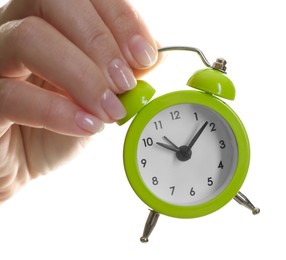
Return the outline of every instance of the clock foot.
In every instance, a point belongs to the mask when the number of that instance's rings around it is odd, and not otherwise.
[[[250,201],[244,194],[239,191],[235,197],[234,198],[235,201],[237,202],[241,205],[247,208],[252,211],[253,215],[256,215],[260,213],[260,209],[254,206]]]
[[[148,239],[152,232],[157,222],[160,215],[156,212],[152,210],[151,209],[144,228],[143,235],[140,239],[141,242],[143,243],[147,243],[148,241]]]

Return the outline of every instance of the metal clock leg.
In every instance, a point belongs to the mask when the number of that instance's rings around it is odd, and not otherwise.
[[[149,241],[149,237],[151,234],[157,222],[160,215],[160,214],[153,210],[150,210],[150,212],[146,221],[142,237],[141,236],[140,240],[142,243],[146,243]],[[254,206],[250,201],[244,194],[239,191],[235,197],[233,199],[241,205],[247,208],[252,211],[253,215],[259,214],[260,213],[260,209]]]
[[[254,206],[250,201],[244,194],[239,191],[235,197],[234,196],[234,200],[240,204],[241,205],[247,208],[252,211],[253,215],[259,214],[260,213],[260,209]]]
[[[156,212],[154,210],[150,210],[150,211],[149,215],[145,224],[145,229],[144,227],[143,235],[140,239],[141,242],[143,243],[147,243],[148,241],[148,239],[152,232],[157,222],[160,215]]]

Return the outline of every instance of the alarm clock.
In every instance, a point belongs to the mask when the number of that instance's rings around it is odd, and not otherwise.
[[[159,52],[180,50],[196,52],[207,67],[194,73],[187,82],[187,86],[194,89],[180,90],[162,95],[150,101],[155,92],[154,88],[146,82],[139,80],[136,88],[118,96],[126,110],[128,115],[117,123],[121,126],[135,115],[126,135],[123,152],[123,158],[126,175],[131,186],[137,195],[151,210],[146,223],[141,242],[147,242],[160,214],[178,218],[194,218],[204,216],[216,211],[233,199],[252,210],[253,215],[261,211],[253,205],[244,194],[239,191],[247,175],[250,159],[250,146],[246,129],[238,116],[222,99],[235,100],[235,88],[232,82],[226,75],[226,61],[220,57],[212,66],[207,60],[202,52],[198,48],[174,46],[159,49]]]

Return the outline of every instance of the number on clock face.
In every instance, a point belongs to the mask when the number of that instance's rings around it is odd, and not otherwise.
[[[179,104],[164,109],[151,119],[144,128],[139,139],[137,153],[137,162],[141,177],[148,189],[157,197],[171,204],[191,206],[206,202],[215,197],[224,190],[231,180],[235,171],[237,162],[237,146],[235,137],[227,122],[217,113],[210,109],[204,106],[196,104]]]

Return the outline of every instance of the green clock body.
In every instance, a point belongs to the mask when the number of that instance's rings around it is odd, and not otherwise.
[[[243,183],[247,174],[250,158],[250,146],[246,131],[241,121],[234,111],[220,99],[208,93],[195,90],[185,90],[166,94],[155,99],[143,107],[140,112],[136,115],[129,128],[125,139],[123,156],[126,174],[131,186],[140,199],[156,212],[178,218],[194,218],[209,214],[219,209],[229,202],[236,195]]]

